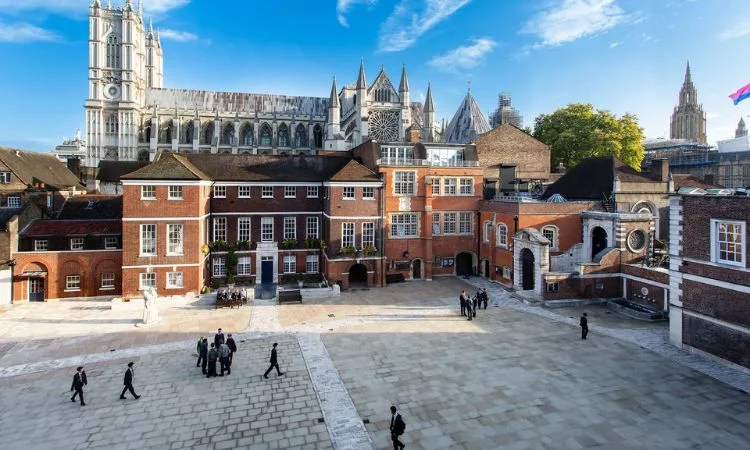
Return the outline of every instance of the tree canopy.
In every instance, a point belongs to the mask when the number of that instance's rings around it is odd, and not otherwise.
[[[635,115],[626,114],[619,118],[607,111],[594,109],[593,105],[576,103],[557,110],[550,114],[542,114],[535,118],[533,136],[551,147],[551,161],[553,168],[562,162],[568,169],[586,158],[613,155],[638,171],[644,155],[642,143],[644,136]]]

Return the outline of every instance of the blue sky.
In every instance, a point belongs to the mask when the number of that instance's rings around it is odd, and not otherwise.
[[[485,113],[495,109],[499,91],[509,91],[528,126],[536,116],[573,102],[589,102],[618,114],[636,113],[648,137],[668,136],[669,117],[676,102],[688,58],[700,100],[708,116],[709,143],[732,136],[739,117],[750,114],[750,100],[733,107],[727,96],[750,81],[750,27],[745,0],[442,0],[235,0],[142,0],[147,13],[161,31],[165,57],[165,86],[196,89],[328,96],[332,75],[340,84],[355,81],[360,58],[364,58],[370,82],[382,64],[396,84],[403,63],[407,66],[413,100],[423,100],[428,81],[432,84],[437,117],[450,119],[469,87]],[[46,151],[84,126],[83,104],[87,91],[87,0],[0,0],[0,145]],[[125,0],[111,0],[116,7]]]

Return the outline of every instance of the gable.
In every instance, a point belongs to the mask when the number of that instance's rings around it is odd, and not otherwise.
[[[522,130],[510,124],[504,124],[476,137],[475,142],[480,166],[486,168],[485,173],[487,178],[497,177],[497,169],[490,169],[501,165],[516,165],[516,174],[518,178],[527,179],[548,180],[550,176],[550,147],[531,136]]]
[[[400,97],[384,70],[382,69],[372,84],[368,89],[368,96],[370,101],[377,102],[400,103]]]

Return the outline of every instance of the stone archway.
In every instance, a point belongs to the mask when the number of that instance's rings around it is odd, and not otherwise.
[[[363,264],[359,263],[351,266],[349,270],[349,286],[356,285],[367,285],[368,281],[368,272],[367,267]]]
[[[462,252],[457,255],[455,261],[456,275],[462,276],[472,275],[473,255],[467,252]]]
[[[607,232],[601,227],[597,226],[592,229],[591,236],[591,259],[593,260],[595,257],[597,255],[608,246],[608,241]]]
[[[521,278],[522,290],[533,290],[535,286],[534,280],[535,272],[535,260],[533,252],[529,248],[524,248],[521,252],[522,274]]]

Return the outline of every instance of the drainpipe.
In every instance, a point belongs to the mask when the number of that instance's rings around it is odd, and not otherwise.
[[[383,183],[379,195],[379,208],[378,212],[380,217],[379,221],[380,225],[380,277],[380,283],[381,287],[385,287],[386,271],[385,238],[385,221],[384,217],[385,211],[385,174],[380,173],[380,178]]]
[[[213,189],[215,182],[213,180],[210,186],[209,199],[209,210],[208,214],[209,220],[208,226],[206,231],[209,238],[207,240],[207,244],[209,243],[212,236],[213,222],[213,202],[214,198]],[[213,282],[212,259],[212,249],[209,244],[208,260],[209,282],[209,292],[210,290],[210,286]],[[257,267],[256,270],[257,273]]]
[[[480,259],[481,253],[481,244],[482,242],[481,233],[483,226],[481,223],[481,210],[476,212],[477,218],[477,234],[476,232],[477,239],[477,262],[476,275],[479,275],[480,270],[481,258]]]
[[[518,215],[515,215],[513,219],[514,221],[514,235],[518,230],[519,219]]]

